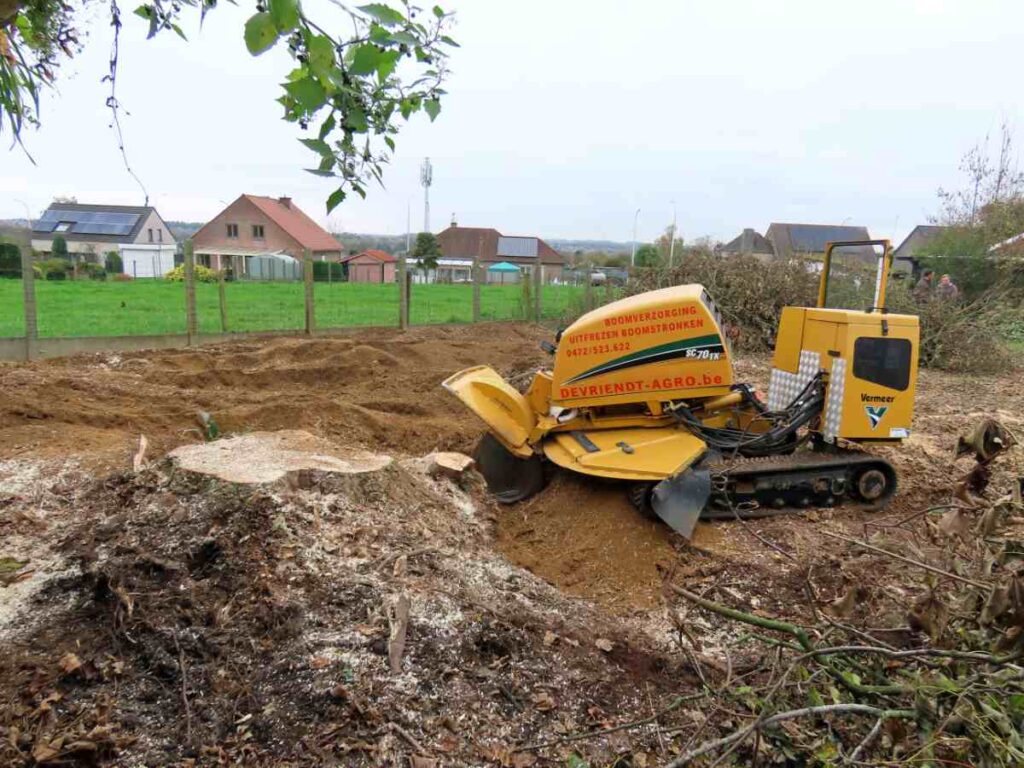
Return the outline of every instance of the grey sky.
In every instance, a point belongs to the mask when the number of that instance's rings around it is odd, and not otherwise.
[[[493,226],[509,234],[629,239],[635,208],[640,207],[640,238],[653,239],[669,221],[674,199],[682,236],[730,238],[746,225],[763,230],[770,221],[866,224],[875,236],[902,236],[936,209],[936,187],[956,184],[959,155],[1005,120],[1020,131],[1024,94],[1019,84],[1024,48],[1024,3],[939,0],[868,2],[684,2],[565,0],[452,0],[444,5],[459,13],[449,95],[435,124],[417,115],[398,138],[398,154],[385,176],[386,189],[371,188],[368,201],[349,200],[334,212],[330,224],[350,231],[404,233],[407,201],[412,200],[414,232],[423,220],[417,167],[426,154],[435,162],[431,229],[441,230],[454,211],[462,225]],[[291,196],[322,223],[329,184],[300,170],[313,163],[294,126],[281,121],[276,86],[291,66],[282,45],[255,60],[246,53],[241,24],[252,11],[250,0],[239,0],[241,8],[222,3],[199,32],[197,17],[186,28],[190,43],[168,34],[147,42],[143,20],[126,15],[119,96],[130,114],[124,121],[129,157],[162,214],[169,219],[205,220],[241,192]],[[75,195],[80,202],[141,203],[141,195],[121,164],[103,100],[110,31],[96,7],[86,52],[63,71],[56,94],[45,98],[42,129],[25,137],[37,167],[18,150],[0,150],[0,217],[24,216],[21,198],[38,214],[54,195]],[[337,12],[324,0],[305,0],[313,17]]]

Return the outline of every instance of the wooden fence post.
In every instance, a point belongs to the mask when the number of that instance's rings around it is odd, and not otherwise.
[[[186,333],[188,347],[196,343],[198,333],[196,307],[196,299],[194,275],[194,248],[192,239],[187,239],[184,245],[184,273],[186,308]]]
[[[533,303],[531,295],[531,279],[520,270],[520,281],[521,295],[520,299],[521,309],[521,318],[523,322],[529,322],[533,311]]]
[[[219,273],[218,284],[219,308],[221,329],[222,333],[228,332],[228,323],[226,297],[225,274],[223,266]]]
[[[540,262],[540,256],[538,255],[538,260],[534,270],[535,289],[534,306],[534,321],[538,323],[542,321],[542,298],[543,276],[543,266]]]
[[[591,277],[589,274],[584,274],[584,312],[588,312],[595,307],[593,307],[593,291]]]
[[[481,318],[481,282],[482,272],[478,257],[474,255],[472,267],[472,323],[479,323]]]
[[[312,255],[309,249],[305,249],[303,255],[304,277],[305,313],[305,334],[312,335],[315,330],[315,310]],[[328,271],[331,267],[331,263],[328,261]]]
[[[34,360],[38,355],[38,338],[37,309],[34,282],[34,270],[30,246],[23,246],[20,251],[21,259],[21,268],[23,287],[23,306],[25,326],[25,354],[26,360]]]
[[[408,326],[409,314],[408,310],[409,300],[409,291],[407,261],[406,256],[402,255],[399,259],[398,277],[399,289],[399,315],[398,322],[399,328],[405,330]]]

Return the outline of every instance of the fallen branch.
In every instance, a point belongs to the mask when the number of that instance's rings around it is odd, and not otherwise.
[[[704,598],[678,586],[670,585],[673,592],[710,611],[739,622],[787,634],[797,640],[807,659],[814,657],[818,650],[811,642],[807,633],[803,628],[791,623],[758,616],[734,609]],[[884,695],[905,693],[906,689],[899,685],[866,685],[855,681],[823,660],[822,666],[832,679],[854,694],[865,695]]]
[[[980,589],[988,589],[989,585],[966,578],[959,575],[916,560],[911,559],[860,540],[833,533],[826,530],[820,530],[823,535],[859,546],[870,551],[887,556],[902,562],[919,567],[930,572],[943,576]]]
[[[178,654],[178,659],[181,675],[181,693],[186,719],[186,741],[191,744],[192,740],[191,711],[187,691],[187,669],[182,649],[178,640],[177,633],[173,633],[173,638]]]
[[[746,739],[751,733],[785,721],[811,716],[820,716],[828,714],[855,714],[872,715],[882,720],[897,718],[911,719],[917,716],[913,710],[897,709],[884,709],[864,704],[847,703],[843,704],[832,704],[808,707],[779,713],[753,723],[727,736],[705,743],[667,764],[664,768],[681,768],[688,765],[699,756]]]
[[[430,754],[424,748],[420,742],[401,726],[396,723],[389,721],[386,728],[400,736],[411,745],[418,755],[426,756]]]
[[[404,593],[398,596],[389,613],[390,632],[388,644],[388,654],[390,669],[393,674],[400,674],[402,670],[402,658],[404,651],[410,611],[410,598]]]
[[[685,703],[707,697],[709,692],[705,691],[700,693],[676,698],[665,708],[648,717],[604,729],[582,733],[572,734],[547,741],[516,747],[514,752],[522,752],[533,751],[565,743],[598,738],[605,735],[654,723],[662,717],[678,708]]]
[[[856,763],[865,749],[873,743],[886,719],[881,717],[876,720],[873,727],[865,737],[858,745],[845,761],[845,764],[850,765]]]

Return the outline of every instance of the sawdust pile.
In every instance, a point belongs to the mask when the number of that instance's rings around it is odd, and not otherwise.
[[[508,564],[490,548],[489,526],[463,487],[427,475],[424,461],[408,460],[357,474],[305,469],[261,485],[228,483],[164,460],[141,472],[109,476],[75,499],[75,522],[65,528],[58,548],[77,568],[54,579],[4,627],[5,650],[0,669],[0,762],[11,766],[77,760],[157,765],[186,761],[364,765],[405,764],[412,754],[422,762],[531,764],[531,754],[514,755],[517,745],[550,738],[635,708],[639,684],[660,703],[686,675],[590,605],[569,600],[544,582]],[[587,754],[612,759],[628,742],[606,739],[587,746]],[[403,647],[395,654],[396,612],[406,599],[410,610]],[[467,475],[470,491],[480,478]]]

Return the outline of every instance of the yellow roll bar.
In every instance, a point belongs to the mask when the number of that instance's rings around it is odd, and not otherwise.
[[[824,308],[827,302],[828,284],[833,250],[838,247],[863,246],[883,246],[883,252],[878,258],[878,270],[876,280],[874,304],[867,311],[884,311],[885,307],[888,278],[892,263],[891,242],[886,238],[876,240],[861,240],[828,242],[826,245],[819,286],[817,307]]]

